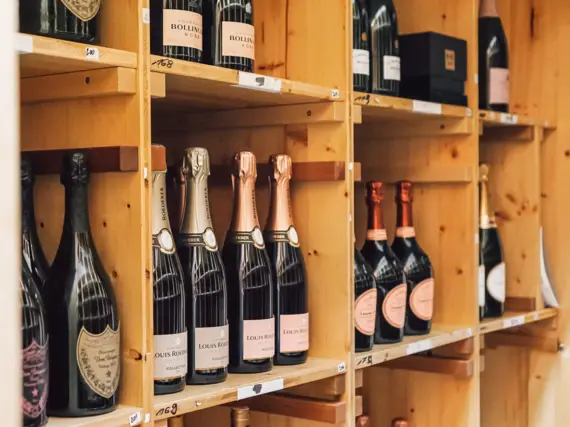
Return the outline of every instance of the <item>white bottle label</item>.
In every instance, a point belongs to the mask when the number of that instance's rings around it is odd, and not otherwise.
[[[401,80],[400,61],[400,57],[394,56],[387,56],[387,55],[383,57],[383,74],[385,80],[392,80],[399,81]]]
[[[510,87],[509,80],[509,69],[501,68],[491,68],[489,72],[489,104],[508,104],[509,102]]]
[[[492,268],[487,277],[487,289],[489,293],[496,301],[501,302],[505,302],[506,292],[505,265],[504,263],[501,263],[496,266]]]
[[[478,272],[478,298],[480,308],[485,306],[485,269],[484,265],[479,265]]]
[[[368,50],[357,49],[353,49],[353,74],[370,76],[370,56]]]

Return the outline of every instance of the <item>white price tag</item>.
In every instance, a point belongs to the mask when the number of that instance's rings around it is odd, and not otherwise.
[[[15,41],[15,49],[18,53],[23,54],[28,54],[33,53],[33,39],[30,35],[22,34],[16,34]]]
[[[243,72],[239,72],[238,87],[243,87],[251,89],[263,91],[281,93],[282,81],[279,79],[275,78],[252,73]]]
[[[346,364],[347,363],[343,362],[339,364],[338,365],[337,369],[338,373],[344,373],[346,370]]]
[[[410,355],[418,352],[419,351],[418,349],[419,347],[417,342],[413,343],[410,343],[407,347],[406,351],[406,355]]]
[[[340,99],[340,91],[337,89],[333,89],[331,93],[332,100],[333,99]]]
[[[519,326],[524,324],[525,322],[525,317],[526,316],[523,315],[515,317],[509,319],[505,319],[503,323],[503,327],[505,328],[509,328]]]
[[[407,347],[406,351],[406,355],[409,355],[421,352],[430,350],[433,346],[432,341],[428,339],[429,340],[422,340],[414,343],[410,343]]]
[[[142,11],[142,20],[143,24],[150,24],[150,9],[148,8],[143,8]]]
[[[129,417],[129,423],[131,427],[139,425],[142,421],[142,417],[141,412],[136,412]]]
[[[248,398],[277,391],[284,389],[284,382],[283,378],[274,380],[270,381],[247,386],[240,387],[237,391],[237,400],[247,399]]]
[[[466,112],[466,116],[468,117],[472,117],[473,111],[472,113],[472,109],[468,108],[467,108]]]
[[[151,414],[150,413],[146,413],[145,415],[145,419],[144,421],[145,423],[149,423],[151,418]]]
[[[534,321],[538,321],[539,320],[539,316],[540,317],[538,312],[534,312],[533,317]]]
[[[96,47],[86,47],[85,50],[85,59],[98,61],[100,58],[99,49]]]
[[[512,114],[502,113],[500,115],[500,119],[499,119],[501,123],[506,124],[514,125],[518,123],[518,117],[516,114]]]
[[[473,333],[472,328],[467,328],[466,332],[466,336],[468,337],[472,337],[473,335]]]
[[[438,103],[435,103],[423,101],[413,100],[413,111],[420,113],[425,114],[442,115],[442,105]]]

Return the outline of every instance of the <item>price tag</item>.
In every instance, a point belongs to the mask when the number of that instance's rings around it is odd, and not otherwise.
[[[284,382],[283,378],[274,380],[270,381],[247,386],[240,387],[237,391],[237,400],[247,399],[248,398],[277,391],[284,389]]]
[[[251,89],[270,92],[279,93],[281,92],[282,82],[280,79],[275,78],[252,73],[243,72],[239,72],[238,87],[243,87]]]
[[[467,328],[466,332],[466,336],[468,337],[472,337],[473,335],[473,333],[472,328]]]
[[[425,114],[442,115],[442,105],[437,103],[414,100],[413,103],[413,111],[420,113]]]
[[[343,362],[339,364],[338,365],[337,369],[338,373],[344,373],[346,370],[346,364],[347,363]]]
[[[148,8],[143,8],[142,11],[142,18],[143,24],[150,24],[150,9]]]
[[[472,113],[472,109],[468,108],[467,108],[466,112],[466,116],[468,117],[472,117],[473,111]]]
[[[519,326],[524,324],[525,322],[525,317],[526,316],[523,315],[515,317],[509,319],[505,319],[503,323],[503,327],[505,328],[509,328]]]
[[[337,89],[333,89],[331,95],[332,99],[340,99],[340,91]]]
[[[516,114],[512,115],[514,114],[501,113],[499,119],[501,123],[506,124],[514,125],[518,123],[518,117]]]
[[[142,421],[142,417],[141,412],[136,412],[129,417],[129,423],[131,427],[134,426],[140,425]]]
[[[419,349],[418,342],[413,342],[415,343],[410,343],[407,347],[406,351],[406,355],[410,355],[419,352]]]
[[[373,363],[372,355],[367,355],[358,359],[357,358],[356,365],[357,369],[369,366],[371,366]]]
[[[92,60],[99,61],[100,57],[99,50],[97,47],[86,47],[85,50],[85,59],[88,60]]]
[[[538,321],[539,320],[539,316],[540,317],[538,312],[534,312],[533,317],[534,321]]]
[[[33,53],[33,39],[31,36],[23,34],[16,34],[15,43],[15,50],[21,54],[28,54]]]

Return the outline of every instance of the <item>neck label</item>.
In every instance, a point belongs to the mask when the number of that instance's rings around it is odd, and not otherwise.
[[[300,245],[298,234],[294,226],[291,226],[287,231],[283,231],[271,230],[265,231],[264,236],[265,240],[269,242],[285,242],[289,244],[294,247],[299,247]]]
[[[396,235],[397,237],[406,238],[412,238],[416,236],[414,227],[398,227],[396,230]]]
[[[366,235],[366,239],[372,241],[386,241],[387,239],[387,233],[385,229],[368,229]]]
[[[207,228],[202,234],[180,234],[178,237],[178,246],[203,246],[208,250],[213,252],[218,250],[217,240],[213,230],[211,228]]]

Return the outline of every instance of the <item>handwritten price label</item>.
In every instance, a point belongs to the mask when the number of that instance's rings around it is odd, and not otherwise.
[[[518,123],[518,116],[515,114],[514,116],[513,114],[501,113],[499,119],[501,123],[505,124],[514,125]]]
[[[356,367],[359,368],[363,368],[369,366],[370,366],[373,364],[373,360],[372,355],[366,355],[366,356],[358,358],[356,361]]]
[[[99,61],[100,57],[99,49],[96,47],[86,47],[85,50],[85,59],[88,60],[92,60]]]
[[[129,417],[129,423],[131,427],[139,425],[142,421],[142,417],[141,412],[136,412]]]
[[[525,317],[526,316],[523,315],[515,317],[509,319],[505,319],[503,323],[503,328],[509,328],[519,326],[524,324],[525,322]]]
[[[165,418],[168,416],[173,416],[177,414],[178,410],[178,406],[175,402],[174,404],[162,408],[157,411],[155,415],[156,418]]]
[[[284,381],[283,377],[278,379],[274,380],[241,387],[237,391],[237,400],[247,399],[248,398],[277,391],[284,389]]]

